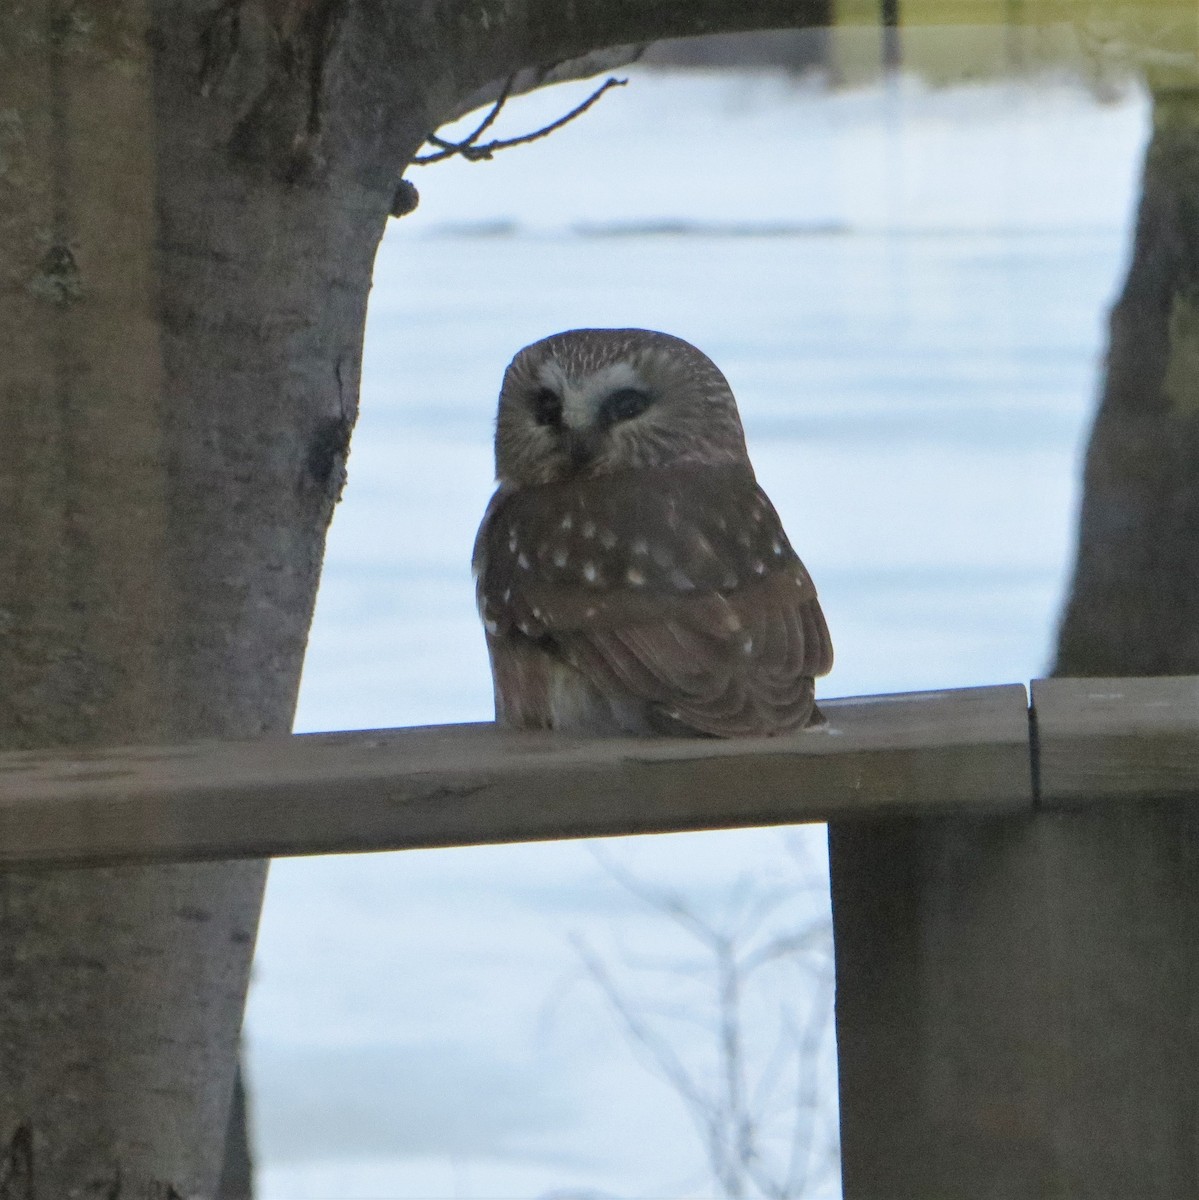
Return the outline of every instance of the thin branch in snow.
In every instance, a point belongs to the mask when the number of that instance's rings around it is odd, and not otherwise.
[[[574,939],[580,958],[623,1030],[630,1047],[672,1089],[701,1138],[712,1176],[724,1200],[797,1200],[826,1164],[815,1139],[820,1126],[817,1065],[828,1029],[831,981],[828,920],[791,917],[792,927],[780,926],[789,916],[783,904],[801,894],[748,875],[735,883],[719,917],[709,917],[700,901],[637,877],[596,847],[592,853],[610,877],[651,911],[663,916],[701,946],[705,963],[696,964],[694,948],[672,963],[619,946],[607,962],[582,939]],[[770,989],[810,975],[817,975],[817,995],[801,1018],[787,1002],[765,1023],[761,1006]],[[619,981],[619,971],[654,976],[659,982],[650,995],[636,996]],[[693,1025],[698,1025],[704,1053],[693,1063],[684,1051],[696,1048]],[[685,982],[687,1000],[662,994],[665,982],[674,993]]]

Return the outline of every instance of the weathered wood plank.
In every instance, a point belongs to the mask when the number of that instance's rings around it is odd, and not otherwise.
[[[844,1200],[1018,1200],[1053,1197],[1163,1200],[1199,1196],[1199,888],[1199,812],[1198,739],[1199,679],[1047,680],[1033,683],[1044,808],[997,818],[925,818],[830,824]]]
[[[913,812],[991,813],[1032,808],[1026,692],[1022,684],[997,687],[822,701],[829,725],[786,738],[737,740],[617,739],[585,740],[547,734],[520,734],[480,725],[309,735],[252,742],[128,748],[93,752],[15,753],[0,756],[0,865],[83,864],[272,856],[431,847],[794,823]]]
[[[1048,679],[1032,681],[1032,694],[1039,749],[1040,802],[1046,809],[1092,805],[1106,801],[1199,798],[1199,677],[1180,677],[1096,679]]]

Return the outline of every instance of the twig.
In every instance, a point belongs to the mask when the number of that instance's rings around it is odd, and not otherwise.
[[[607,851],[594,844],[589,847],[592,854],[601,867],[627,891],[647,906],[663,914],[676,923],[711,952],[716,952],[722,935],[700,916],[686,900],[678,893],[646,884],[617,863]]]
[[[516,78],[514,74],[507,79],[501,92],[480,124],[460,143],[453,143],[441,138],[434,132],[426,141],[447,152],[443,157],[459,152],[458,146],[473,146],[481,135],[494,123],[509,97]]]
[[[714,1060],[707,1069],[690,1065],[662,1023],[695,1020],[672,1003],[639,1001],[620,987],[609,966],[581,937],[573,939],[581,961],[619,1023],[631,1048],[674,1092],[700,1136],[712,1175],[724,1200],[798,1200],[821,1162],[813,1142],[819,1111],[816,1101],[819,1054],[831,1009],[826,993],[831,984],[827,921],[809,921],[775,933],[766,924],[780,920],[787,891],[746,876],[738,880],[721,919],[711,919],[682,893],[640,880],[596,845],[592,855],[609,876],[651,911],[661,914],[701,945],[706,956],[711,991],[702,1023]],[[772,1052],[763,1059],[755,1040],[767,1030],[746,1008],[763,985],[758,977],[778,964],[790,964],[799,971],[816,969],[819,993],[801,1028],[786,1005],[780,1008]],[[692,965],[641,960],[622,949],[618,955],[626,967],[649,969],[688,981],[696,975]]]
[[[469,161],[483,161],[491,159],[497,151],[533,142],[549,135],[580,116],[595,104],[603,94],[611,88],[625,86],[629,80],[611,77],[586,99],[568,113],[540,129],[514,138],[493,140],[482,145],[477,144],[477,140],[495,121],[508,98],[515,79],[514,75],[507,80],[501,94],[478,127],[460,142],[451,142],[432,133],[426,141],[437,148],[434,153],[416,156],[412,161],[418,165],[427,165],[459,155]]]
[[[816,1088],[816,1073],[814,1069],[806,1073],[800,1071],[796,1076],[795,1120],[789,1167],[786,1176],[792,1195],[802,1195],[810,1178],[813,1143],[813,1129],[818,1111]],[[820,989],[813,1001],[805,1027],[797,1043],[797,1061],[815,1064],[832,1015],[833,972],[829,970],[820,980]]]
[[[711,1104],[666,1040],[655,1035],[645,1023],[640,1020],[627,1000],[622,995],[601,961],[584,939],[575,935],[571,940],[587,971],[598,986],[634,1044],[645,1052],[660,1073],[681,1098],[690,1117],[698,1125],[706,1143],[710,1143],[718,1123]]]

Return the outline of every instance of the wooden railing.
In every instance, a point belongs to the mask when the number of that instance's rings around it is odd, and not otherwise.
[[[294,736],[242,742],[0,754],[0,866],[83,865],[373,851],[946,813],[979,815],[1199,795],[1199,677],[1146,679],[1033,681],[1031,709],[1023,684],[822,701],[828,725],[790,737],[752,740],[586,739],[505,731],[488,724]]]
[[[1199,678],[1034,680],[1030,695],[1022,685],[823,701],[828,725],[793,737],[742,741],[583,739],[514,733],[483,725],[298,736],[250,742],[0,755],[0,869],[363,851],[829,821],[844,1193],[848,1200],[969,1200],[981,1196],[1133,1196],[1165,1200],[1199,1194],[1193,1115],[1199,1056]]]

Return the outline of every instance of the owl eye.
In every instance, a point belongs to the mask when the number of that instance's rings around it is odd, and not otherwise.
[[[535,391],[529,403],[534,420],[538,425],[548,427],[556,427],[561,425],[562,415],[562,399],[549,388],[542,388]]]
[[[610,424],[628,420],[641,415],[652,404],[652,397],[642,391],[631,388],[624,388],[614,392],[605,398],[600,408],[600,417],[603,422]]]

